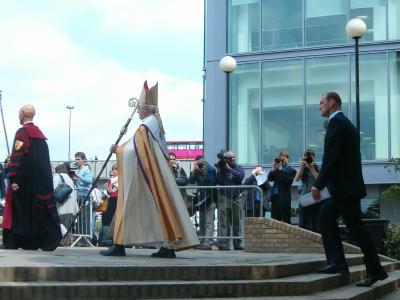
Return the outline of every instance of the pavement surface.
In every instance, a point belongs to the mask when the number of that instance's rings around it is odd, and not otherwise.
[[[157,250],[151,249],[126,249],[127,257],[108,257],[100,255],[99,251],[107,248],[91,248],[87,247],[65,248],[61,247],[52,252],[17,250],[0,250],[0,266],[96,266],[114,266],[118,265],[129,266],[163,266],[186,265],[199,265],[203,266],[208,265],[235,265],[286,264],[311,261],[325,261],[325,256],[322,254],[300,254],[278,253],[249,253],[242,251],[217,251],[189,250],[177,252],[177,257],[173,259],[150,258],[150,254]]]

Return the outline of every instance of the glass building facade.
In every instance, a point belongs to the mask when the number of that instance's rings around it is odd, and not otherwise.
[[[364,45],[384,45],[392,40],[399,40],[400,16],[400,1],[384,0],[339,0],[331,1],[309,0],[228,0],[227,5],[227,53],[241,57],[246,57],[246,61],[239,62],[237,70],[230,75],[229,90],[229,147],[237,152],[238,160],[246,164],[269,163],[278,151],[288,150],[295,162],[301,157],[305,148],[311,148],[316,152],[317,160],[321,160],[323,152],[324,123],[319,114],[319,99],[321,94],[328,91],[336,91],[341,95],[343,102],[343,111],[351,120],[355,121],[354,41],[347,37],[345,28],[349,19],[359,17],[366,21],[368,31],[360,41],[362,50]],[[399,132],[400,98],[399,93],[400,71],[399,66],[400,50],[382,47],[374,51],[360,52],[360,100],[361,144],[362,160],[367,161],[386,160],[391,157],[400,157]],[[249,59],[253,53],[255,59]],[[274,54],[279,53],[279,58]]]
[[[320,117],[319,106],[320,95],[328,91],[337,91],[343,100],[342,111],[355,123],[356,108],[355,101],[355,82],[354,41],[347,36],[345,26],[350,19],[358,17],[365,21],[368,31],[360,40],[360,115],[361,149],[364,177],[369,194],[362,202],[365,215],[390,218],[391,208],[386,205],[386,212],[380,211],[379,194],[383,187],[395,181],[385,167],[389,158],[400,156],[400,0],[234,0],[218,1],[208,0],[206,4],[205,65],[206,77],[204,111],[204,138],[206,158],[212,162],[220,149],[230,149],[236,152],[237,161],[248,170],[261,163],[268,168],[279,151],[286,150],[291,154],[290,162],[296,168],[305,148],[314,149],[318,163],[322,160],[326,118]],[[218,67],[219,60],[226,55],[233,56],[237,62],[237,69],[227,77]]]

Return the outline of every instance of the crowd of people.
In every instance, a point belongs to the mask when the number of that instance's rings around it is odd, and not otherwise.
[[[111,150],[117,157],[117,164],[113,166],[106,188],[108,201],[106,210],[102,212],[102,224],[110,240],[110,247],[99,252],[106,256],[125,256],[125,246],[149,246],[159,248],[151,256],[157,258],[175,258],[175,250],[183,250],[195,247],[199,249],[211,249],[215,242],[213,238],[216,212],[218,220],[218,238],[216,246],[221,250],[231,250],[229,238],[233,237],[232,241],[233,249],[242,251],[241,236],[241,225],[245,216],[263,217],[268,210],[271,214],[271,218],[291,224],[292,185],[294,181],[301,182],[300,195],[310,194],[316,203],[306,207],[299,207],[299,226],[322,234],[327,264],[319,273],[349,275],[336,220],[341,217],[363,252],[368,277],[357,286],[369,286],[388,277],[380,263],[374,246],[361,220],[360,200],[367,194],[362,176],[359,136],[357,130],[341,111],[341,98],[336,92],[329,92],[320,97],[320,112],[328,121],[321,167],[316,164],[313,149],[306,149],[296,171],[289,163],[290,157],[288,151],[280,151],[271,163],[271,168],[267,174],[262,165],[257,165],[246,179],[244,168],[236,162],[236,154],[230,150],[217,153],[218,161],[213,166],[202,156],[196,157],[189,177],[176,160],[175,154],[167,152],[164,130],[158,109],[158,85],[149,88],[146,81],[138,102],[138,113],[142,123],[136,131],[134,136],[121,146],[112,145]],[[93,178],[84,153],[79,151],[75,155],[76,168],[71,169],[70,163],[58,165],[52,173],[46,137],[33,121],[36,111],[29,103],[19,110],[20,129],[15,134],[12,152],[1,172],[1,192],[6,201],[3,216],[3,246],[8,249],[22,249],[52,251],[59,246],[62,239],[62,227],[68,227],[81,206],[81,230],[91,234],[93,228],[91,206],[83,206],[90,197],[95,207],[100,206],[102,195],[93,185]],[[185,192],[177,187],[189,184],[197,185],[196,203],[192,205],[199,214],[199,227],[200,243],[184,200]],[[62,200],[54,195],[63,184],[71,190]],[[321,202],[321,190],[328,188],[330,197]],[[243,188],[241,184],[259,187],[259,189]],[[342,176],[345,171],[348,176]]]

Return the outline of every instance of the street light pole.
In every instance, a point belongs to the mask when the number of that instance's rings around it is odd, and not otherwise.
[[[356,105],[356,127],[360,133],[361,128],[360,125],[360,104],[359,85],[359,37],[354,37],[355,43],[355,85],[356,85],[355,89]]]
[[[236,70],[236,65],[237,67],[236,61],[233,57],[229,56],[226,56],[221,59],[219,63],[219,67],[226,75],[226,135],[225,146],[225,150],[229,150],[229,98],[229,75]]]
[[[68,159],[70,162],[71,158],[70,153],[71,137],[71,113],[73,108],[74,110],[74,106],[66,106],[67,109],[69,109],[69,126],[68,143]]]
[[[367,29],[365,22],[361,18],[356,18],[351,20],[347,23],[346,28],[347,35],[355,40],[355,82],[356,88],[355,86],[356,108],[356,126],[359,133],[361,128],[360,125],[360,106],[359,83],[359,39],[366,33]]]

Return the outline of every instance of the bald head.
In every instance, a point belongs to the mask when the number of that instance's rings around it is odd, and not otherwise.
[[[36,112],[34,106],[29,104],[27,104],[20,108],[19,115],[20,124],[23,125],[25,122],[32,121],[34,117]]]

